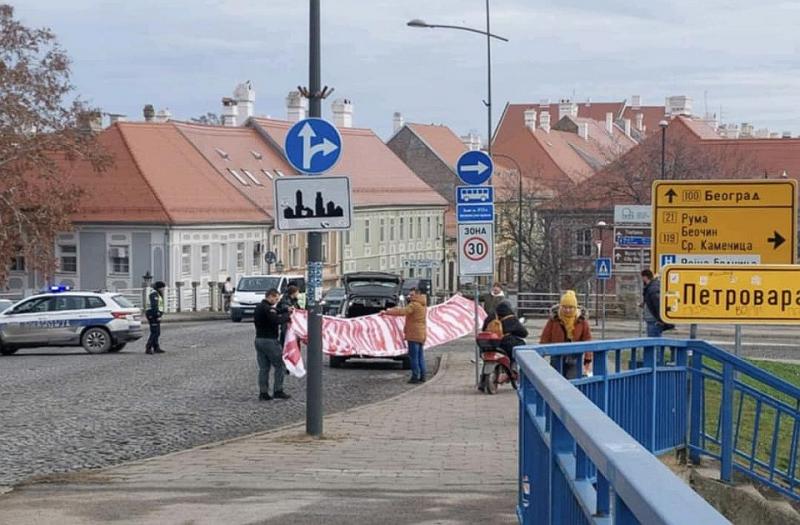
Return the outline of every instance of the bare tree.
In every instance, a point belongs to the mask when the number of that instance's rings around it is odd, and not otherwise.
[[[216,113],[208,112],[206,114],[201,116],[190,119],[192,123],[203,125],[213,126],[217,126],[222,125],[222,119]]]
[[[69,80],[69,59],[49,29],[30,29],[14,19],[13,7],[0,4],[0,283],[5,283],[12,258],[24,257],[26,269],[49,273],[54,265],[54,234],[70,228],[69,217],[77,208],[79,191],[60,176],[65,165],[77,161],[86,161],[97,171],[109,165],[111,160],[97,143],[95,135],[88,130],[90,121],[100,118],[100,111],[90,108],[78,98],[68,103],[63,99],[74,89]]]

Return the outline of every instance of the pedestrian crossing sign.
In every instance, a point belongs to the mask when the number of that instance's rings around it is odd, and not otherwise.
[[[605,257],[601,257],[596,259],[595,264],[596,274],[596,278],[602,280],[606,280],[611,278],[612,270],[612,265],[611,258]]]

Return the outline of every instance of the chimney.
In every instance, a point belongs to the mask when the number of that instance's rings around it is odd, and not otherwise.
[[[625,134],[627,137],[631,137],[631,119],[624,119],[624,130]]]
[[[307,106],[307,99],[304,98],[299,91],[295,90],[289,92],[286,98],[287,116],[287,120],[293,122],[297,122],[306,118]]]
[[[523,112],[524,118],[524,123],[525,127],[534,132],[536,128],[536,123],[537,113],[535,109],[529,108]]]
[[[468,134],[460,137],[462,141],[468,149],[470,151],[481,150],[481,140],[479,135],[472,129]]]
[[[635,117],[636,129],[640,132],[644,133],[644,117],[643,113],[636,113]]]
[[[790,139],[792,138],[791,133],[791,131],[783,131],[782,134],[781,138],[786,139]]]
[[[222,120],[222,126],[236,127],[237,123],[238,112],[237,101],[233,99],[225,96],[222,100],[223,109]]]
[[[578,134],[582,139],[587,140],[588,140],[589,134],[589,124],[586,122],[579,122],[578,125]]]
[[[608,134],[613,134],[613,113],[609,112],[608,111],[605,115],[605,128]]]
[[[669,116],[675,116],[680,115],[691,116],[692,112],[692,98],[684,95],[672,96],[666,98],[665,105],[665,113]]]
[[[155,114],[154,106],[151,104],[146,104],[143,109],[143,115],[146,122],[152,122],[154,118]]]
[[[352,123],[353,105],[349,99],[335,99],[332,104],[332,108],[334,124],[337,128],[352,128]]]
[[[578,109],[577,104],[573,103],[568,99],[562,99],[559,104],[559,121],[565,116],[570,116],[577,119],[578,113]]]
[[[233,97],[237,103],[237,112],[241,109],[241,118],[237,121],[244,123],[248,119],[254,115],[255,92],[252,85],[251,81],[247,81],[236,86],[233,93]]]
[[[160,110],[155,114],[155,122],[164,123],[171,120],[172,115],[168,108]]]
[[[631,107],[634,109],[639,109],[641,106],[641,96],[639,95],[632,95],[631,100]]]
[[[547,133],[551,132],[550,131],[550,112],[544,111],[539,115],[540,128]]]
[[[393,132],[396,133],[404,126],[404,119],[401,113],[399,112],[394,112],[393,117]]]
[[[127,121],[127,116],[122,114],[109,114],[110,125],[112,125],[116,123],[117,122],[123,122]]]
[[[98,132],[102,130],[102,114],[97,111],[87,111],[81,113],[77,118],[78,129],[82,132],[89,133]]]

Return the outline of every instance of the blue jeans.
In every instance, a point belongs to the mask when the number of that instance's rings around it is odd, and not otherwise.
[[[423,344],[421,343],[411,341],[407,341],[412,374],[412,378],[419,379],[426,377],[426,368],[423,351]]]
[[[661,337],[663,329],[661,325],[656,321],[646,321],[646,327],[647,337]]]

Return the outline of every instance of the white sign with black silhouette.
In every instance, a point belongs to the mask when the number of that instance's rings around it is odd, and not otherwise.
[[[298,176],[274,179],[275,216],[276,229],[282,231],[322,231],[351,229],[352,213],[350,183],[348,177],[319,176],[309,177]]]

